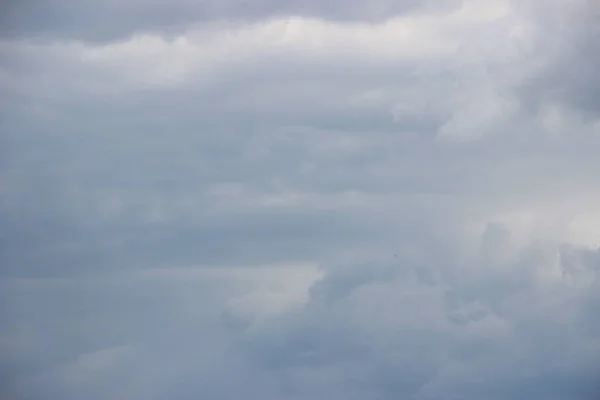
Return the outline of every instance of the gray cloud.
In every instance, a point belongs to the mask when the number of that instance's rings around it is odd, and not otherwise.
[[[170,1],[163,0],[120,2],[109,0],[99,1],[28,0],[4,5],[4,14],[1,32],[7,37],[57,38],[90,41],[111,41],[139,33],[158,32],[169,35],[182,33],[191,26],[222,21],[251,21],[290,16],[299,16],[351,22],[358,21],[380,21],[393,16],[418,11],[443,11],[457,6],[459,2],[452,0],[412,0],[392,1],[386,0],[345,2],[340,0],[326,2],[293,0],[284,2],[271,0],[238,0],[216,1],[207,0],[195,1],[184,0]]]
[[[112,24],[93,25],[116,12],[117,4],[103,3],[93,14],[87,3],[47,9],[23,2],[1,44],[0,95],[0,385],[4,398],[67,399],[263,398],[268,399],[413,399],[418,400],[546,398],[551,400],[594,399],[600,394],[599,291],[599,120],[594,100],[596,53],[595,6],[578,1],[569,5],[536,1],[514,3],[497,0],[480,7],[476,2],[387,3],[368,12],[366,3],[321,5],[295,2],[211,5],[202,3],[165,5],[159,2],[128,6]],[[34,30],[34,11],[54,15]],[[34,35],[46,41],[22,40]]]

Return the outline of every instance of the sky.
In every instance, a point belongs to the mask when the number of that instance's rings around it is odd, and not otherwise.
[[[600,398],[600,82],[600,7],[592,0],[132,0],[27,0],[2,2],[0,26],[0,397],[7,400],[157,400],[169,399],[362,400],[594,400]]]

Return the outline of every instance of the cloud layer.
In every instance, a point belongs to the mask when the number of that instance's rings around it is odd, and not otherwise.
[[[316,2],[129,2],[23,2],[9,7],[0,42],[0,255],[0,386],[6,399],[218,399],[241,398],[290,399],[407,399],[426,400],[544,398],[552,400],[595,399],[600,395],[600,284],[600,164],[596,150],[600,144],[598,89],[600,9],[591,1],[493,1],[331,2],[327,7]]]

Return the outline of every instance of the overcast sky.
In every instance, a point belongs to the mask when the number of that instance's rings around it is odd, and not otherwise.
[[[600,397],[600,7],[592,0],[16,0],[2,2],[0,29],[0,398],[8,400],[126,400],[207,399],[324,400],[594,400]]]

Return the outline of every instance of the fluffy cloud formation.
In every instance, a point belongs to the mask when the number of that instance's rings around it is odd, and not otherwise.
[[[11,8],[11,24],[3,25],[0,77],[0,255],[0,385],[3,399],[147,399],[186,398],[501,400],[518,398],[595,399],[600,395],[600,284],[600,186],[598,85],[600,8],[590,1],[467,1],[314,3],[308,2],[189,2],[103,3],[93,12],[90,3],[64,4],[24,2]],[[101,17],[120,16],[107,25]],[[45,24],[34,23],[44,10]]]

